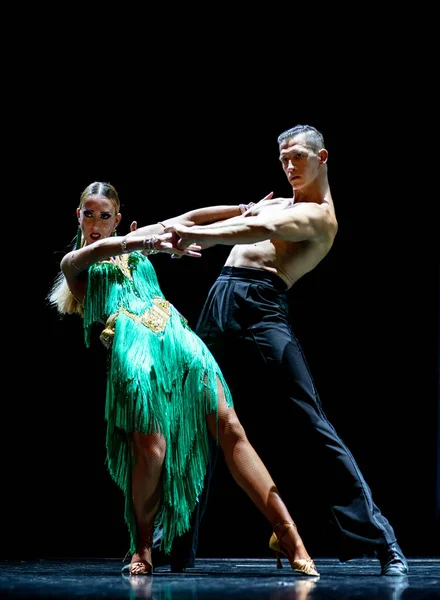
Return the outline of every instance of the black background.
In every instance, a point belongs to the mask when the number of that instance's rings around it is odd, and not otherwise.
[[[277,197],[292,194],[278,161],[277,134],[298,123],[309,123],[323,132],[329,154],[329,178],[340,228],[331,254],[289,292],[295,330],[304,349],[327,414],[354,454],[373,492],[374,499],[394,527],[402,547],[409,556],[438,554],[439,425],[438,420],[438,148],[429,46],[423,51],[405,35],[390,37],[378,21],[370,31],[347,31],[330,53],[328,32],[315,30],[299,42],[291,31],[264,32],[245,42],[239,25],[225,18],[221,36],[207,27],[194,38],[160,24],[161,35],[153,38],[153,21],[123,44],[115,31],[87,23],[66,32],[67,16],[50,33],[30,43],[24,71],[12,71],[18,99],[8,123],[13,131],[9,154],[14,160],[12,203],[4,199],[14,236],[8,252],[5,327],[8,360],[5,367],[5,397],[2,553],[6,557],[88,556],[123,557],[128,547],[121,495],[105,470],[104,423],[105,364],[103,347],[84,348],[80,319],[73,316],[61,320],[45,299],[63,254],[76,232],[75,210],[82,190],[93,180],[110,181],[120,192],[123,217],[120,230],[126,232],[132,219],[146,225],[199,206],[256,201],[272,190]],[[220,459],[200,537],[199,556],[264,556],[268,553],[269,526],[235,484]],[[162,255],[152,258],[164,292],[194,327],[202,304],[227,255],[227,247],[207,249],[202,259],[171,260]],[[263,432],[257,446],[284,472],[278,484],[289,506],[301,495],[301,469],[313,470],[313,457],[296,456],[266,447]],[[312,555],[334,554],[320,527],[321,515],[298,507],[297,520]]]

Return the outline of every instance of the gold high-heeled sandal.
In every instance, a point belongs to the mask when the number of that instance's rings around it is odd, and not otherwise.
[[[138,576],[136,575],[143,576],[152,575],[153,571],[153,566],[146,561],[135,561],[129,565],[128,571],[131,576]]]
[[[301,559],[290,561],[289,557],[285,551],[281,547],[279,543],[287,531],[291,527],[297,527],[293,522],[285,521],[281,521],[273,527],[273,532],[269,542],[270,549],[273,550],[276,556],[278,569],[283,567],[281,560],[281,553],[288,559],[291,566],[294,571],[303,575],[318,577],[320,576],[312,559]],[[275,530],[282,525],[286,526],[284,531],[281,536],[276,536]]]
[[[153,536],[151,531],[149,531],[143,537],[139,536],[139,546],[136,552],[138,560],[133,560],[134,556],[133,554],[131,559],[132,561],[128,566],[128,572],[130,576],[148,576],[153,574],[153,567],[151,557],[151,552],[153,541]],[[150,549],[150,560],[141,558],[142,554],[143,554],[142,550],[147,550]]]

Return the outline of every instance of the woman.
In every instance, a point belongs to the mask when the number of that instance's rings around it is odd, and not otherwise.
[[[153,572],[151,549],[154,529],[159,526],[163,529],[162,547],[169,554],[174,538],[188,530],[192,511],[202,490],[209,454],[209,435],[218,441],[232,476],[274,527],[270,545],[277,555],[277,566],[281,565],[280,552],[287,557],[294,571],[314,577],[318,574],[287,509],[280,497],[272,478],[249,442],[234,410],[229,389],[215,360],[203,342],[190,328],[184,318],[163,296],[153,267],[147,256],[159,252],[200,257],[200,247],[193,245],[184,250],[173,248],[173,233],[163,234],[164,228],[175,223],[188,225],[209,223],[239,215],[247,208],[243,205],[206,207],[132,231],[127,236],[118,236],[115,231],[121,220],[120,203],[117,191],[110,183],[94,182],[84,189],[76,212],[79,223],[76,247],[62,258],[61,268],[48,297],[61,314],[79,313],[84,319],[85,344],[89,347],[92,325],[100,321],[104,326],[100,338],[110,351],[107,379],[106,412],[107,429],[106,438],[108,467],[112,477],[125,494],[125,518],[130,536],[131,561],[129,571],[131,575],[147,575]]]

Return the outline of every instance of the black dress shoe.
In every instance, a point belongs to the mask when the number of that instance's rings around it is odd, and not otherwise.
[[[408,563],[399,545],[395,542],[376,552],[376,555],[380,562],[381,566],[381,575],[386,576],[406,576],[408,573]]]
[[[153,547],[152,561],[153,560],[154,567],[164,567],[169,566],[171,572],[176,573],[184,573],[187,568],[194,568],[195,562],[194,557],[186,558],[179,556],[167,555],[160,551],[161,550],[155,551]]]
[[[160,547],[162,534],[162,530],[156,530],[153,541],[152,552],[152,560],[155,567],[170,566],[171,573],[184,573],[187,568],[194,568],[198,536],[197,529],[195,531],[191,530],[187,531],[181,537],[176,537],[173,543],[172,549],[169,554],[165,554]]]

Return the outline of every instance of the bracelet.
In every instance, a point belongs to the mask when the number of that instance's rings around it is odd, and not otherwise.
[[[155,235],[151,235],[153,236],[148,236],[144,238],[143,242],[144,250],[145,248],[144,253],[148,255],[156,254],[160,251],[154,247],[157,242],[159,238]]]
[[[244,204],[239,204],[239,208],[241,212],[241,214],[243,214],[248,210],[254,206],[255,204],[254,202],[250,202],[250,203],[246,205]]]
[[[121,248],[123,253],[127,253],[130,251],[127,248],[127,238],[126,236],[122,239],[121,244]]]

